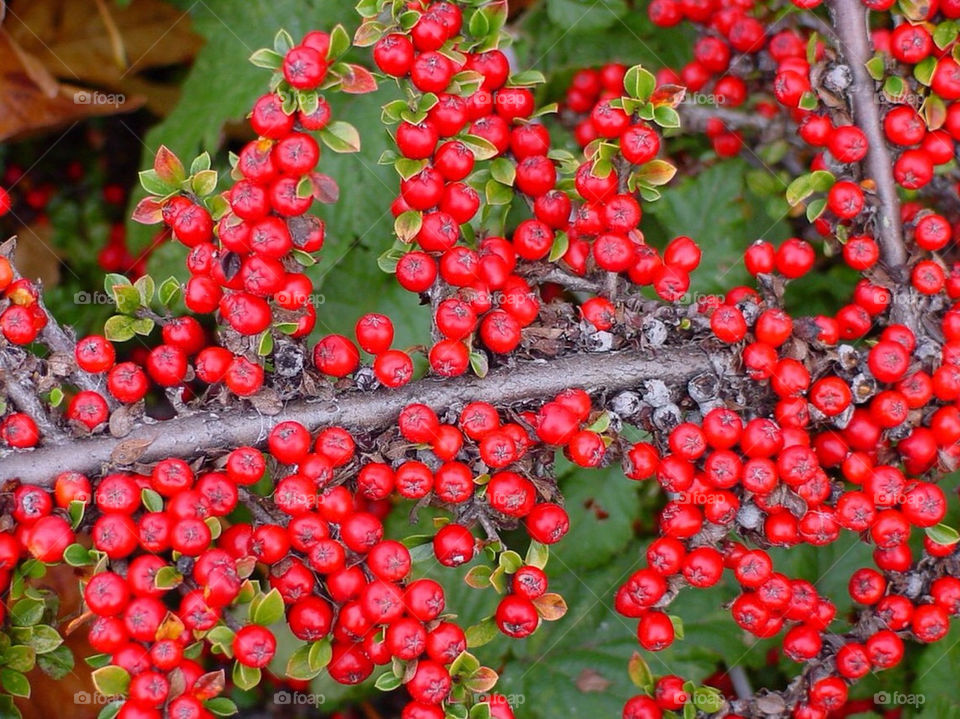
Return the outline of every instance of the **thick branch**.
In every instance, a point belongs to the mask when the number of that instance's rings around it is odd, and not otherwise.
[[[96,475],[107,465],[138,462],[154,462],[167,457],[189,458],[245,445],[262,445],[272,427],[284,420],[297,420],[312,430],[333,425],[366,431],[389,427],[407,404],[421,402],[439,410],[476,400],[508,406],[536,399],[547,400],[568,387],[581,387],[592,393],[617,391],[639,386],[647,379],[655,378],[681,387],[692,377],[713,369],[706,353],[696,348],[663,347],[655,351],[628,350],[614,353],[583,353],[552,360],[524,361],[492,372],[483,379],[472,376],[452,380],[422,379],[396,391],[353,392],[335,401],[290,403],[279,415],[267,416],[251,412],[206,412],[138,427],[124,438],[96,437],[9,455],[0,461],[0,479],[19,479],[24,482],[48,486],[59,472],[70,470]]]
[[[874,181],[879,202],[877,228],[877,240],[881,250],[881,258],[899,288],[891,312],[891,320],[916,327],[916,319],[910,309],[909,295],[901,288],[908,287],[905,275],[908,256],[903,236],[899,199],[893,174],[893,164],[883,130],[875,82],[865,67],[872,55],[868,29],[869,11],[860,0],[831,0],[830,6],[838,39],[838,49],[843,55],[853,75],[850,93],[854,118],[858,126],[866,135],[869,145],[863,164],[867,175]]]

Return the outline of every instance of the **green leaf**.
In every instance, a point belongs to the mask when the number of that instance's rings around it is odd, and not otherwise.
[[[872,79],[879,82],[883,77],[884,73],[884,62],[883,55],[877,52],[865,65],[867,70]]]
[[[682,618],[676,615],[669,615],[670,620],[673,625],[676,638],[680,640],[684,639],[684,627],[683,623]]]
[[[100,653],[88,656],[83,659],[85,663],[92,668],[96,669],[107,666],[111,663],[111,655]]]
[[[546,567],[549,559],[550,550],[548,545],[532,540],[531,541],[524,560],[526,564],[542,569]]]
[[[258,355],[263,357],[268,356],[273,352],[274,346],[274,342],[271,330],[269,328],[261,334],[257,349]]]
[[[469,719],[491,719],[492,715],[489,703],[484,702],[482,703],[476,704],[469,710]]]
[[[480,378],[485,377],[489,371],[489,362],[487,356],[484,352],[476,350],[472,350],[469,357],[471,368],[475,375]]]
[[[808,221],[812,222],[818,218],[826,209],[826,198],[819,198],[810,202],[809,202],[806,208],[806,216]]]
[[[405,243],[410,243],[414,240],[421,230],[423,217],[421,212],[413,210],[408,210],[398,215],[394,223],[394,231],[397,237]]]
[[[155,284],[153,278],[149,275],[142,275],[134,284],[139,297],[139,303],[147,307],[152,300],[155,292]]]
[[[64,560],[68,565],[76,567],[92,565],[94,563],[90,556],[89,550],[85,547],[77,543],[73,543],[67,547],[64,553]]]
[[[29,646],[32,647],[37,654],[41,655],[53,651],[63,644],[63,637],[52,626],[46,625],[38,625],[31,628],[31,638],[25,643]]]
[[[339,153],[351,153],[358,152],[361,148],[361,143],[359,134],[356,128],[352,125],[344,121],[333,121],[327,127],[320,131],[320,136],[323,142],[332,150]]]
[[[238,713],[238,707],[232,700],[226,697],[215,697],[205,701],[204,706],[209,712],[217,716],[231,716]]]
[[[262,675],[261,670],[257,668],[248,667],[237,661],[233,665],[232,678],[235,685],[242,690],[249,690],[256,686],[260,683]]]
[[[401,684],[401,678],[394,675],[393,673],[388,672],[380,675],[375,682],[375,687],[381,691],[392,691],[398,688]]]
[[[517,552],[510,550],[508,550],[501,553],[498,562],[499,566],[508,574],[513,574],[523,566],[523,560]]]
[[[105,322],[104,329],[104,333],[105,337],[113,342],[124,342],[134,337],[135,333],[133,329],[133,318],[125,315],[114,315]]]
[[[286,676],[292,679],[301,680],[308,680],[312,679],[318,675],[322,668],[314,668],[310,666],[309,657],[311,646],[304,644],[291,654],[288,660],[285,671]]]
[[[224,624],[221,624],[216,626],[207,633],[207,639],[213,647],[219,650],[228,657],[232,657],[232,646],[235,636],[234,631]]]
[[[275,35],[273,41],[273,45],[274,51],[283,56],[296,45],[290,33],[284,29],[279,29]]]
[[[512,186],[516,178],[516,168],[512,161],[504,157],[499,157],[490,164],[490,172],[493,179],[502,184],[508,186]]]
[[[26,698],[30,698],[31,690],[30,683],[26,676],[22,673],[8,668],[2,668],[0,671],[0,683],[5,691],[14,696]]]
[[[169,308],[177,303],[182,294],[182,290],[180,282],[174,277],[169,277],[160,284],[157,293],[158,299],[163,306]]]
[[[677,111],[673,108],[666,105],[656,106],[653,113],[653,121],[660,126],[664,128],[678,128],[681,124],[680,117]]]
[[[43,602],[35,599],[25,598],[18,601],[10,610],[10,620],[13,625],[22,627],[35,625],[40,622],[44,613],[45,607]]]
[[[140,294],[137,289],[131,286],[115,286],[113,293],[116,306],[119,312],[128,315],[133,315],[141,306],[141,299]]]
[[[59,407],[64,399],[64,395],[62,389],[59,387],[55,387],[51,389],[48,397],[48,401],[51,407]]]
[[[53,650],[42,654],[37,657],[37,666],[48,676],[55,680],[61,680],[73,671],[75,664],[75,659],[71,650],[65,646],[59,646]]]
[[[195,174],[191,181],[191,185],[193,192],[201,198],[210,195],[215,192],[218,182],[218,173],[214,170],[203,170]]]
[[[129,686],[130,680],[130,676],[128,672],[121,667],[114,665],[108,665],[95,670],[92,674],[93,683],[99,693],[105,696],[110,696],[125,695]]]
[[[490,24],[488,20],[487,15],[482,8],[474,11],[469,20],[468,25],[469,34],[476,37],[481,37],[486,35],[490,29]]]
[[[190,173],[192,175],[211,169],[211,161],[210,154],[205,151],[195,157],[191,164]]]
[[[624,88],[628,95],[632,98],[645,102],[649,99],[656,86],[656,79],[654,75],[639,65],[635,65],[628,69],[624,77]]]
[[[253,623],[267,626],[280,620],[284,615],[284,604],[283,599],[278,589],[274,588],[260,599],[255,605],[251,605],[251,613],[250,618]]]
[[[180,585],[183,580],[183,576],[178,572],[174,566],[163,566],[158,569],[154,577],[154,583],[157,588],[162,589],[171,589]]]
[[[935,543],[945,545],[951,545],[960,541],[960,535],[957,530],[945,524],[941,523],[934,526],[925,528],[926,535]]]
[[[497,156],[499,153],[495,145],[485,138],[474,135],[466,134],[457,139],[468,147],[473,153],[476,159],[481,161],[490,159]]]
[[[915,65],[913,69],[914,78],[920,83],[925,86],[930,86],[933,73],[937,64],[937,60],[934,55],[930,55]]]
[[[515,194],[512,189],[506,185],[500,183],[492,179],[487,181],[485,188],[485,195],[487,204],[495,206],[507,205],[511,203]]]
[[[105,705],[100,711],[96,719],[115,719],[124,703],[122,700],[115,700]]]
[[[163,499],[159,493],[148,487],[144,487],[141,492],[141,501],[144,507],[150,512],[159,512],[163,511]]]
[[[350,47],[351,41],[349,35],[342,25],[338,24],[333,29],[330,34],[330,43],[327,55],[327,60],[332,61],[342,56]]]
[[[467,645],[470,649],[486,645],[498,636],[499,630],[493,619],[486,619],[478,624],[468,627],[465,632],[467,641]]]
[[[322,639],[311,643],[308,656],[308,663],[311,670],[320,670],[328,666],[332,658],[332,645],[329,639]]]
[[[492,570],[488,565],[479,564],[469,569],[465,577],[465,582],[474,589],[483,589],[489,587]]]
[[[722,711],[726,702],[722,693],[714,687],[708,686],[697,686],[692,693],[692,706],[698,710],[708,714],[716,714]]]
[[[151,169],[138,172],[140,183],[144,190],[151,195],[164,197],[178,190],[177,184],[170,183],[163,180],[158,176],[155,170]]]
[[[130,325],[135,334],[143,336],[148,336],[153,330],[155,326],[155,322],[151,319],[147,318],[135,318]]]
[[[565,255],[569,248],[569,236],[564,232],[557,232],[554,239],[548,258],[548,261],[555,262],[559,260]]]
[[[644,183],[654,186],[661,186],[670,182],[676,174],[677,170],[675,166],[666,160],[654,159],[639,167],[633,174],[635,181]]]
[[[653,693],[655,682],[654,676],[649,666],[642,656],[639,652],[634,652],[628,664],[628,675],[635,686],[639,688],[645,693]]]
[[[266,48],[261,48],[250,55],[249,62],[258,67],[273,70],[279,70],[283,64],[283,56],[279,53],[273,50]]]
[[[7,648],[2,654],[2,661],[3,665],[13,670],[26,673],[30,671],[34,668],[36,661],[36,651],[32,646],[22,645],[15,645]]]
[[[547,81],[542,72],[535,70],[526,70],[513,74],[508,78],[507,85],[511,87],[530,87],[543,84]]]

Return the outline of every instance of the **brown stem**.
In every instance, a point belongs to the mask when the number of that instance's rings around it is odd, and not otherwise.
[[[517,361],[514,365],[490,372],[485,378],[467,376],[452,380],[422,379],[401,389],[349,393],[333,401],[301,401],[290,403],[279,415],[267,416],[251,411],[205,412],[161,422],[139,425],[123,438],[101,436],[38,449],[34,451],[14,453],[0,460],[0,478],[49,486],[58,473],[69,470],[95,475],[106,466],[154,462],[169,457],[193,458],[245,445],[262,446],[271,428],[284,420],[297,420],[311,430],[334,425],[366,431],[384,428],[392,424],[405,405],[418,402],[439,410],[474,401],[487,401],[504,407],[538,399],[545,400],[570,387],[581,387],[592,393],[618,391],[639,386],[647,379],[656,378],[674,386],[683,386],[693,376],[713,370],[708,355],[696,347],[660,347],[654,351],[630,350],[606,353],[580,353],[552,360]]]
[[[908,255],[903,235],[899,199],[892,170],[893,164],[883,131],[875,81],[867,71],[866,64],[872,56],[871,43],[868,34],[868,21],[869,11],[860,0],[832,0],[829,4],[838,40],[837,49],[843,55],[853,75],[850,96],[855,122],[867,137],[869,147],[863,165],[866,175],[875,183],[878,200],[877,237],[883,263],[895,281],[896,289],[891,315],[893,322],[906,324],[914,329],[917,324],[916,312],[912,312],[906,270]]]

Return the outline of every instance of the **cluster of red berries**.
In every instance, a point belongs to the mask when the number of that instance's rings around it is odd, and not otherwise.
[[[443,587],[431,579],[412,579],[410,551],[400,542],[384,539],[382,520],[389,506],[382,499],[391,492],[378,484],[386,465],[366,464],[358,471],[356,492],[337,482],[337,469],[356,466],[355,446],[349,433],[335,426],[320,432],[315,441],[298,422],[281,422],[268,436],[270,455],[282,465],[294,465],[297,471],[278,480],[272,492],[277,518],[268,522],[224,524],[224,518],[236,508],[239,492],[261,480],[268,466],[263,453],[251,447],[238,447],[227,456],[223,470],[196,475],[184,460],[168,459],[155,465],[150,475],[111,474],[99,481],[94,500],[100,515],[92,529],[93,547],[111,559],[128,561],[126,576],[105,570],[94,575],[84,589],[85,602],[96,617],[88,634],[91,645],[132,676],[121,719],[156,719],[162,707],[176,717],[204,718],[202,668],[183,654],[195,636],[221,637],[227,631],[226,654],[251,669],[264,669],[275,656],[277,639],[253,610],[253,622],[231,633],[222,622],[239,603],[270,601],[249,580],[257,565],[264,566],[270,588],[281,600],[289,627],[300,641],[331,643],[328,674],[342,684],[356,684],[369,677],[375,667],[396,660],[416,663],[416,669],[404,682],[413,700],[404,711],[404,719],[442,719],[442,705],[453,686],[448,667],[467,649],[464,631],[446,618]],[[464,548],[451,546],[448,526],[437,535],[438,557],[451,567],[470,559],[475,549],[472,534]],[[44,561],[57,560],[72,537],[67,524],[57,552],[40,545],[51,529],[25,529],[28,549]],[[526,597],[539,597],[526,568],[518,573],[513,586]],[[167,673],[176,666],[184,672],[185,691],[172,698]],[[163,598],[179,589],[178,610],[168,610]],[[18,505],[40,505],[25,496],[36,488],[18,489]],[[416,409],[407,412],[405,428],[421,427]],[[501,719],[513,717],[507,704],[502,704],[492,715]],[[57,479],[58,502],[62,481],[78,487],[80,477]],[[405,463],[397,469],[397,483],[408,483]],[[72,492],[64,502],[80,497]]]
[[[0,292],[7,305],[0,315],[0,332],[7,341],[15,345],[28,345],[36,339],[40,331],[47,325],[48,317],[38,300],[39,292],[35,284],[25,278],[15,279],[13,269],[8,259],[0,256]]]

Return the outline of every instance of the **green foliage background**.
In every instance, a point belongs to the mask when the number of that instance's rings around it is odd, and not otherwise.
[[[561,463],[561,478],[573,529],[550,560],[551,589],[565,595],[571,609],[566,617],[521,643],[498,639],[477,652],[484,663],[503,671],[499,691],[521,698],[515,714],[522,719],[618,716],[624,701],[635,692],[626,674],[627,661],[636,649],[635,624],[611,610],[613,592],[641,563],[660,501],[650,486],[628,482],[617,468],[591,472],[579,471]],[[335,116],[345,117],[362,131],[363,149],[358,155],[324,154],[321,169],[339,181],[342,193],[339,204],[320,208],[329,226],[322,261],[309,271],[327,302],[318,310],[319,330],[347,332],[363,311],[387,311],[397,322],[399,347],[425,340],[429,313],[376,266],[376,257],[392,243],[388,203],[398,189],[398,176],[376,160],[391,142],[380,122],[379,106],[396,95],[397,87],[386,81],[375,95],[331,98]],[[146,135],[142,166],[149,166],[153,150],[164,143],[184,158],[208,149],[225,168],[224,127],[241,122],[253,101],[266,90],[267,74],[246,62],[253,49],[271,44],[276,29],[285,28],[295,36],[342,21],[351,30],[357,24],[350,4],[342,0],[177,0],[207,42],[186,78],[180,103]],[[643,229],[650,242],[661,244],[681,233],[694,237],[706,253],[692,289],[701,293],[721,292],[749,279],[740,260],[744,248],[758,237],[778,241],[790,235],[781,198],[785,180],[748,150],[738,159],[717,161],[707,146],[683,139],[672,142],[687,155],[695,173],[671,184],[656,205],[646,205]],[[525,10],[515,25],[514,49],[519,67],[537,67],[549,78],[542,100],[556,100],[575,68],[614,60],[656,68],[683,64],[692,54],[689,29],[653,30],[642,4],[620,0],[544,0]],[[686,638],[664,653],[645,656],[655,674],[678,673],[699,682],[717,670],[739,664],[746,667],[754,686],[783,684],[793,668],[768,652],[776,641],[754,642],[738,631],[721,605],[735,597],[735,587],[723,585],[706,592],[684,592],[673,608],[684,619]],[[941,645],[913,652],[911,666],[866,682],[856,696],[870,695],[876,690],[929,692],[931,697],[957,677],[956,654],[942,655],[960,636],[956,630]],[[816,552],[802,548],[785,553],[783,569],[812,580],[840,602],[840,617],[849,610],[844,577],[869,559],[863,545],[852,544]],[[450,609],[471,623],[490,615],[497,602],[493,593],[468,589],[460,572],[440,571],[425,560],[417,571],[441,579],[448,588]],[[830,274],[791,294],[791,301],[811,314],[837,307],[850,282],[846,276]],[[182,248],[169,243],[151,257],[151,271],[157,278],[182,273]],[[314,688],[326,696],[325,710],[374,691],[370,685],[346,690],[321,677]],[[960,716],[956,698],[937,695],[934,717]],[[149,243],[152,231],[130,223],[128,229],[134,248]],[[406,512],[396,511],[390,521],[394,533],[408,532]]]

